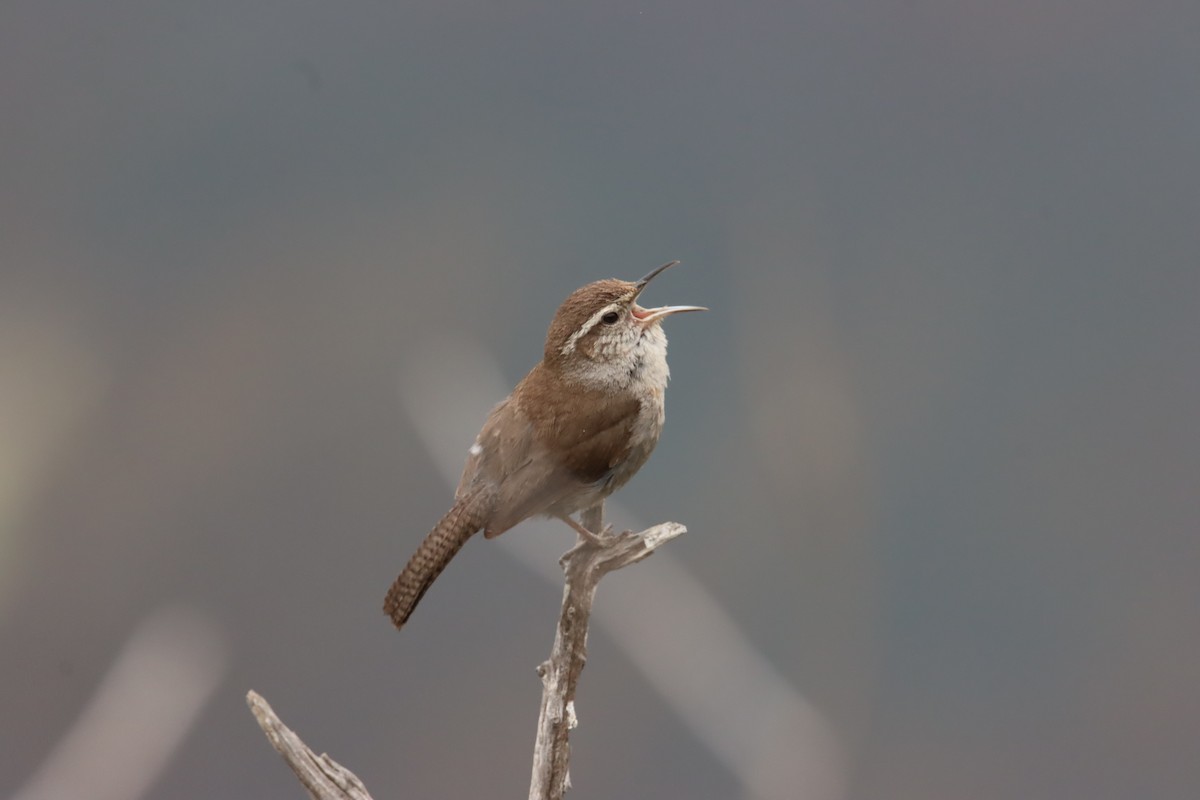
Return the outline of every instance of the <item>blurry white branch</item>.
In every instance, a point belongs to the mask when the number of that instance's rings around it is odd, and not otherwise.
[[[209,620],[183,608],[160,610],[143,621],[129,638],[78,719],[23,788],[16,793],[13,800],[134,800],[144,795],[180,747],[199,714],[218,685],[228,660],[225,639]]]
[[[702,744],[739,779],[746,797],[761,800],[838,800],[845,795],[844,755],[825,719],[747,638],[718,600],[677,560],[665,551],[656,558],[653,581],[630,581],[596,609],[596,619]],[[504,397],[512,383],[501,376],[494,360],[478,347],[440,333],[435,347],[413,348],[399,378],[400,397],[418,433],[450,486],[456,484],[465,456],[465,450],[489,407]],[[561,576],[549,556],[562,535],[562,524],[528,521],[517,532],[495,540],[500,547],[549,581],[557,584]],[[694,659],[695,652],[705,652],[706,658]],[[610,500],[608,509],[620,508]]]

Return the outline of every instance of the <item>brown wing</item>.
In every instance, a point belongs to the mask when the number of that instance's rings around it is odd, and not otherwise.
[[[604,480],[616,465],[625,460],[629,453],[631,427],[639,412],[640,402],[634,397],[616,398],[595,397],[593,402],[585,404],[589,412],[581,416],[574,414],[561,420],[558,426],[558,440],[562,455],[561,464],[565,471],[581,482],[589,484]]]
[[[532,431],[529,419],[518,412],[516,403],[511,395],[493,408],[471,449],[455,496],[459,498],[480,484],[497,489],[503,486],[511,476],[527,467],[531,459]]]
[[[606,480],[613,470],[628,454],[629,432],[641,404],[634,397],[619,397],[573,385],[564,385],[540,368],[535,368],[509,400],[495,411],[482,437],[477,476],[504,476],[499,485],[500,495],[493,518],[484,531],[491,538],[528,517],[543,513],[576,494]],[[503,452],[507,469],[489,468],[489,451]],[[495,431],[488,429],[496,419]],[[518,431],[510,439],[508,431]]]

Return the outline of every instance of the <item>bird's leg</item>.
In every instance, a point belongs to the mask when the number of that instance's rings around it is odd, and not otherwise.
[[[603,500],[598,503],[584,510],[581,515],[582,522],[577,522],[568,515],[560,515],[560,519],[571,527],[586,541],[596,546],[603,546],[612,535],[611,526],[603,526]]]
[[[599,500],[596,504],[583,510],[580,516],[580,521],[585,528],[601,537],[607,537],[611,532],[611,526],[606,527],[604,524],[604,500]]]
[[[598,546],[604,545],[604,534],[598,534],[589,530],[581,524],[570,517],[566,515],[557,517],[562,521],[568,525],[578,533],[580,537],[589,543]]]

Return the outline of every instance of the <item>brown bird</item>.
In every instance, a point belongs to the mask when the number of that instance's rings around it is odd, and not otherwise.
[[[594,282],[574,291],[558,309],[549,328],[542,359],[490,414],[471,448],[452,507],[424,539],[388,592],[383,608],[399,630],[433,582],[470,537],[482,529],[489,539],[535,515],[559,518],[585,537],[594,539],[600,532],[589,531],[569,515],[594,507],[627,482],[643,466],[658,441],[664,421],[664,395],[668,378],[667,341],[660,322],[672,313],[707,310],[696,306],[640,307],[636,301],[651,279],[679,261],[673,261],[656,269],[636,283],[613,279]]]

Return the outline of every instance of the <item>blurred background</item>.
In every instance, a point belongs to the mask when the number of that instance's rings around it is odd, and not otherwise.
[[[833,745],[814,757],[809,738],[778,735],[772,759],[819,762],[823,777],[791,786],[795,798],[1194,798],[1200,795],[1200,321],[1200,4],[1180,2],[569,3],[11,2],[0,10],[0,796],[65,797],[76,779],[96,797],[251,798],[301,796],[243,704],[256,688],[317,751],[329,751],[381,798],[520,797],[526,790],[540,684],[532,670],[548,653],[561,592],[495,542],[471,541],[399,635],[378,610],[388,583],[452,498],[426,429],[449,429],[463,457],[488,408],[536,361],[555,305],[578,285],[603,277],[634,279],[671,258],[684,264],[655,281],[646,304],[700,303],[713,311],[670,320],[673,377],[666,430],[654,458],[618,498],[630,519],[684,521],[690,531],[668,547],[755,652],[826,728]],[[571,797],[759,797],[605,630],[595,628],[579,698]],[[597,604],[655,584],[656,557],[602,584]],[[433,363],[448,377],[490,369],[499,378],[465,398],[411,365]],[[435,420],[405,402],[415,389],[446,400]],[[684,654],[697,665],[719,665],[728,654],[717,641]],[[550,527],[541,555],[551,567],[572,536]],[[111,790],[98,783],[124,757],[136,777]],[[681,627],[709,625],[686,605],[671,612]],[[731,703],[757,681],[730,674]],[[732,732],[755,727],[750,702]],[[541,537],[533,524],[504,537]]]

